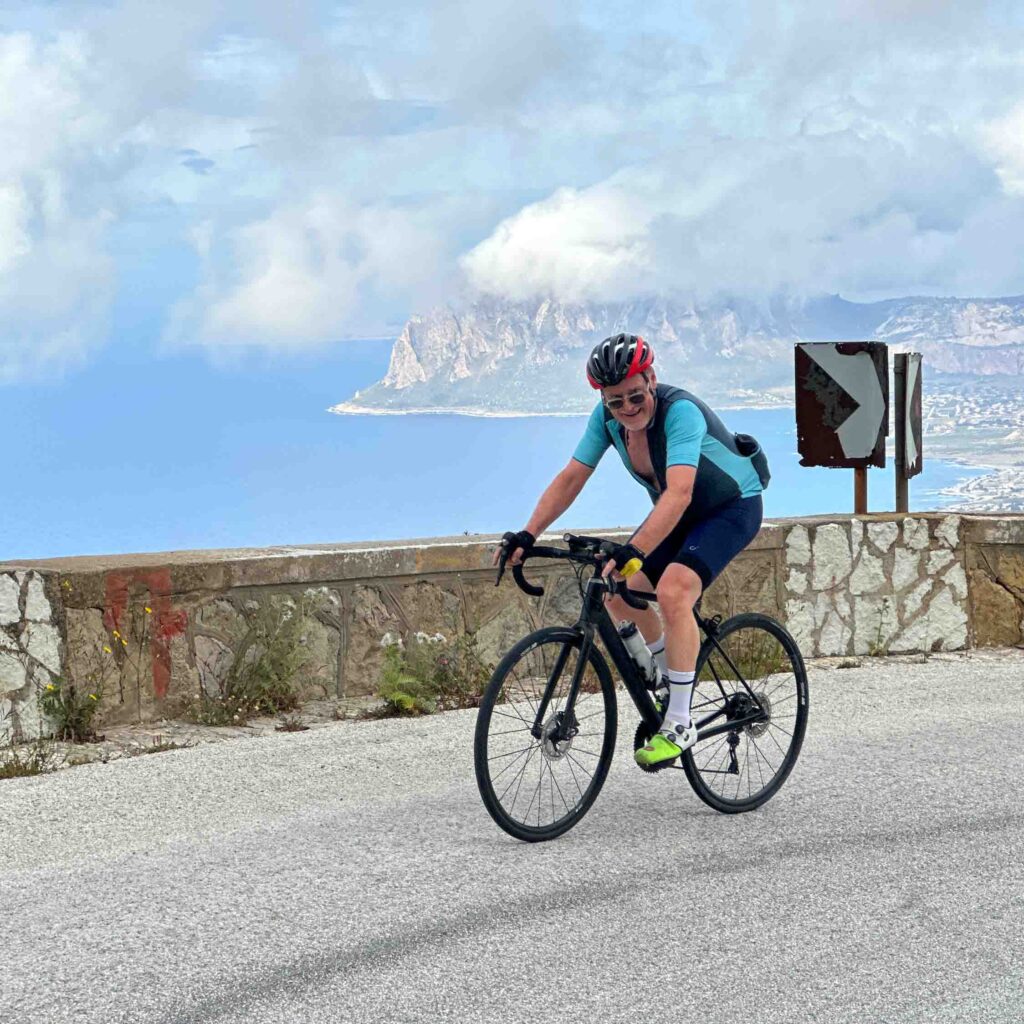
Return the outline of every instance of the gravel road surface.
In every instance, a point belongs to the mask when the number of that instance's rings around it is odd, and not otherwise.
[[[912,659],[866,659],[859,669],[812,667],[810,723],[800,762],[779,795],[757,812],[724,817],[696,800],[680,771],[645,776],[631,764],[632,706],[621,704],[620,742],[609,780],[593,809],[573,831],[548,844],[521,845],[496,828],[479,801],[472,770],[473,711],[418,720],[351,723],[77,768],[44,777],[0,782],[0,1020],[3,1024],[349,1022],[519,1021],[816,1022],[1020,1022],[1024,1014],[1024,653],[1017,651]]]

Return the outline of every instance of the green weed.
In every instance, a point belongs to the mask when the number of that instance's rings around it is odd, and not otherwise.
[[[415,716],[443,710],[478,707],[483,689],[491,675],[492,667],[485,664],[479,655],[474,637],[470,634],[462,634],[449,642],[439,635],[432,637],[418,632],[406,643],[397,643],[386,647],[377,692],[384,705],[380,714],[387,716]]]

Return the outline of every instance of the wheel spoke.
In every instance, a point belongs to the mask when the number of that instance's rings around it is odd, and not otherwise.
[[[755,765],[757,766],[759,775],[761,782],[761,790],[765,788],[764,776],[761,770],[760,762],[757,755],[758,751],[756,744],[753,744],[755,748]],[[748,739],[748,754],[751,743]]]
[[[536,744],[532,744],[526,747],[516,750],[494,755],[488,757],[488,761],[511,756],[514,754],[521,753],[531,749],[531,747],[536,746]]]
[[[559,795],[563,803],[569,813],[572,809],[566,800],[561,788],[558,784],[553,771],[551,771],[550,774],[552,780],[555,784]],[[554,820],[554,806],[552,801],[552,817]]]
[[[517,779],[516,791],[513,796],[512,803],[510,807],[510,813],[514,807],[522,782],[523,777],[526,769],[532,756],[532,749],[524,761],[519,771],[506,788],[502,795],[503,796]]]
[[[700,752],[703,753],[707,753],[707,757],[702,766],[698,768],[698,772],[705,769],[710,765],[712,759],[723,744],[727,742],[726,738],[724,735],[716,745],[710,748],[706,748]]]
[[[583,790],[580,786],[573,767],[572,759],[567,754],[566,763],[569,770],[570,774],[582,800],[584,794]]]
[[[517,718],[524,723],[527,728],[531,728],[531,724],[523,716],[514,702],[508,701],[507,704],[511,706],[516,713],[515,715],[506,715],[508,714],[496,710],[494,713],[503,715],[510,718]]]
[[[543,778],[543,773],[545,761],[543,757],[540,758],[540,774],[537,787],[534,791],[522,820],[527,823],[535,800],[540,788],[541,782]],[[538,816],[538,828],[540,823]]]
[[[584,765],[573,757],[571,752],[567,752],[566,757],[589,778],[593,779],[593,773]]]
[[[494,781],[502,775],[511,768],[514,767],[518,758],[510,762],[501,769],[497,774],[492,777]],[[520,757],[524,751],[532,750],[537,748],[534,747],[530,748],[524,748],[524,750],[519,752]],[[529,753],[526,757],[529,758]]]
[[[750,741],[754,747],[756,757],[762,759],[767,767],[770,771],[773,777],[776,771],[771,762],[763,752],[755,740],[751,736]]]
[[[767,734],[777,746],[780,752],[784,757],[786,753],[786,749],[781,746],[772,734],[771,732],[767,732]]]
[[[530,707],[535,719],[536,717],[536,709],[522,681],[519,677],[518,674],[513,671],[513,676],[519,688]]]

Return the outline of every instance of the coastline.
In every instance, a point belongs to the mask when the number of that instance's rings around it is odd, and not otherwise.
[[[473,407],[446,408],[442,407],[431,407],[399,409],[368,408],[345,402],[326,408],[326,412],[339,415],[388,416],[415,415],[459,415],[468,417],[505,419],[516,418],[546,417],[551,418],[586,417],[590,411],[572,412],[554,412],[496,411]]]
[[[451,415],[481,418],[511,419],[520,418],[561,418],[584,417],[590,415],[591,409],[579,411],[545,412],[491,410],[475,407],[430,407],[399,409],[371,408],[357,405],[350,402],[343,402],[327,408],[326,412],[338,415],[392,416],[411,415]],[[717,405],[722,411],[768,410],[784,408],[781,403],[747,403],[739,405]]]

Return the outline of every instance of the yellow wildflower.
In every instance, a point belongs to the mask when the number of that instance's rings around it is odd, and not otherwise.
[[[116,638],[120,638],[120,634],[118,630],[114,629],[116,630],[113,630],[113,636]]]
[[[47,684],[46,689],[46,690],[50,691],[54,691],[57,687],[53,684]]]
[[[90,695],[89,693],[89,698],[95,701],[99,699],[97,694],[93,693],[91,693]]]
[[[121,642],[124,647],[127,647],[128,645],[126,640],[122,639]]]
[[[112,653],[112,649],[108,646],[104,646],[102,650],[106,653]]]
[[[152,609],[148,606],[146,606],[145,609],[146,614],[150,614],[152,613]]]

